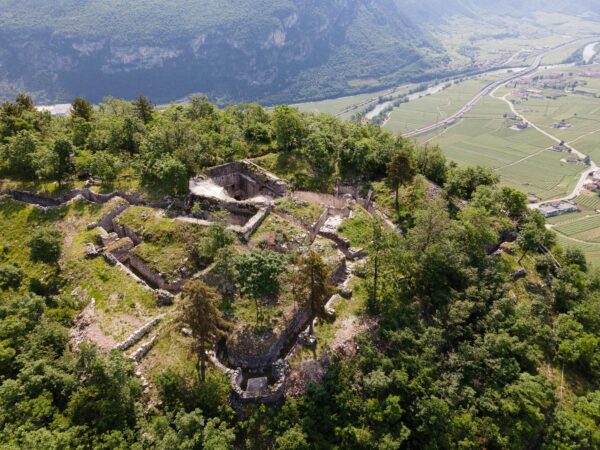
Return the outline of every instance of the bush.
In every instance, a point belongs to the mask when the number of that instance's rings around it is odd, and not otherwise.
[[[9,289],[15,289],[19,288],[21,284],[24,277],[24,273],[17,264],[7,264],[9,263],[0,265],[0,289],[4,290]]]
[[[62,244],[62,237],[59,231],[53,228],[48,227],[39,229],[35,232],[29,243],[32,261],[39,261],[47,263],[56,263],[60,257]]]

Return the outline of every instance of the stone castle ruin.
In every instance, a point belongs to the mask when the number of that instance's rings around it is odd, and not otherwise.
[[[366,256],[362,250],[351,248],[349,241],[338,234],[337,229],[344,219],[352,216],[352,204],[357,201],[373,215],[374,209],[370,202],[359,197],[355,190],[341,189],[334,195],[299,192],[290,193],[288,185],[282,180],[247,159],[210,168],[203,174],[190,180],[190,193],[183,199],[168,198],[155,203],[146,202],[137,196],[122,192],[101,195],[87,189],[73,191],[58,199],[49,199],[29,192],[10,190],[4,193],[19,201],[34,204],[44,208],[56,207],[78,198],[97,203],[105,203],[114,198],[120,198],[117,207],[89,227],[98,229],[100,242],[88,244],[87,255],[92,258],[101,255],[127,273],[146,288],[155,291],[159,305],[171,305],[185,282],[196,275],[223,292],[223,288],[208,267],[197,273],[180,272],[178,280],[169,280],[132,252],[145,239],[120,221],[118,217],[133,205],[155,208],[161,214],[176,220],[209,226],[213,223],[215,211],[226,211],[229,229],[237,233],[243,241],[248,241],[271,213],[287,220],[282,213],[274,212],[276,199],[288,196],[300,202],[314,202],[324,209],[314,224],[300,224],[308,240],[308,247],[314,246],[320,252],[328,245],[334,249],[326,258],[332,269],[332,284],[345,287],[350,276],[346,263]],[[224,345],[211,356],[215,365],[228,373],[232,384],[232,403],[239,406],[251,402],[271,403],[279,401],[285,393],[287,362],[306,341],[299,336],[305,335],[312,318],[302,307],[284,312],[277,327],[258,337],[241,323],[228,337]],[[142,358],[156,340],[152,339],[135,358]],[[132,341],[139,340],[148,331],[144,329],[131,336]]]

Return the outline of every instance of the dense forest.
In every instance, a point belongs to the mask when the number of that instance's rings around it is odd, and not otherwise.
[[[395,232],[374,221],[368,225],[367,262],[359,269],[366,298],[363,314],[377,325],[359,337],[356,355],[331,355],[323,380],[277,406],[256,406],[239,415],[229,406],[227,386],[209,372],[207,377],[186,377],[173,368],[156,379],[157,398],[147,403],[131,362],[115,350],[107,354],[89,345],[75,350],[69,345],[69,329],[84,304],[65,286],[77,268],[64,266],[62,257],[70,249],[53,221],[60,212],[32,211],[23,223],[36,224],[35,233],[16,243],[17,228],[2,229],[0,243],[0,448],[188,449],[265,448],[418,449],[591,449],[600,447],[600,271],[588,265],[580,250],[558,248],[539,213],[529,210],[523,193],[501,186],[494,172],[480,167],[457,167],[447,161],[439,148],[421,147],[370,124],[343,122],[326,115],[303,114],[285,105],[269,110],[250,103],[219,109],[199,96],[186,105],[172,105],[159,112],[145,96],[132,102],[108,98],[97,109],[84,99],[75,100],[69,117],[54,117],[36,110],[31,97],[20,95],[0,108],[0,155],[1,189],[26,188],[52,197],[93,180],[94,189],[104,192],[120,189],[138,193],[147,199],[187,195],[188,178],[215,164],[249,158],[287,180],[293,188],[331,193],[338,180],[376,192],[376,200],[399,227]],[[6,197],[0,197],[0,213],[9,224],[22,210]],[[497,248],[502,236],[512,236],[511,243]]]

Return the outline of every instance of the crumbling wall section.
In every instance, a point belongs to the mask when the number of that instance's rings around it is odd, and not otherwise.
[[[284,396],[286,384],[286,375],[282,373],[274,384],[268,386],[267,390],[254,394],[248,392],[242,389],[243,375],[241,370],[237,369],[231,373],[231,381],[233,401],[234,405],[244,405],[257,402],[267,404],[273,404],[279,402]]]
[[[300,332],[308,325],[310,318],[308,311],[304,309],[298,309],[295,313],[285,325],[285,328],[280,331],[278,335],[272,336],[272,343],[266,351],[258,352],[253,352],[252,349],[258,347],[252,341],[255,337],[238,335],[234,336],[243,340],[235,345],[231,337],[226,341],[227,353],[231,367],[240,367],[254,369],[264,367],[273,363],[278,359],[282,350],[293,341]]]
[[[180,280],[173,282],[168,282],[156,271],[149,266],[145,261],[133,254],[130,254],[129,259],[129,265],[142,275],[145,280],[157,288],[169,291],[170,292],[179,292],[184,284],[184,280]]]

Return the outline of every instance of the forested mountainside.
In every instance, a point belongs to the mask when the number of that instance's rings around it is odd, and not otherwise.
[[[21,96],[0,108],[0,326],[0,447],[36,449],[418,449],[596,449],[600,447],[600,270],[588,265],[581,250],[558,247],[539,212],[528,209],[524,193],[498,185],[498,178],[490,169],[449,165],[438,147],[422,147],[371,124],[363,125],[324,115],[302,114],[286,105],[267,110],[258,105],[237,105],[220,110],[201,98],[157,112],[144,97],[132,102],[110,99],[97,109],[81,98],[74,102],[71,117],[54,117],[39,111],[29,97]],[[283,316],[272,296],[279,289],[292,293],[296,309],[316,300],[301,277],[311,272],[303,261],[307,232],[294,224],[320,219],[323,203],[280,198],[274,204],[274,220],[266,220],[248,242],[237,238],[218,220],[208,226],[176,221],[176,200],[189,198],[188,177],[205,173],[209,166],[246,158],[286,180],[292,190],[332,193],[337,182],[374,192],[376,204],[394,222],[391,226],[355,203],[337,231],[355,247],[362,246],[363,258],[348,266],[355,279],[340,294],[333,320],[319,320],[313,330],[318,343],[290,358],[290,390],[281,404],[268,406],[251,403],[241,410],[230,399],[230,381],[216,364],[199,370],[198,359],[230,330],[232,317],[248,321],[249,336],[269,336],[271,321]],[[191,265],[208,262],[232,287],[220,293],[197,280],[170,304],[162,304],[113,262],[93,252],[103,238],[115,253],[132,238],[112,240],[97,227],[112,207],[123,213],[114,219],[141,243],[134,250],[163,273],[182,272],[173,262]],[[139,324],[159,315],[164,318],[149,353],[137,360],[108,338],[124,339]],[[168,209],[159,206],[123,205],[126,199],[164,199]],[[55,207],[39,207],[24,190],[34,191]],[[198,337],[207,324],[190,316],[216,321],[204,335],[210,346]],[[122,196],[101,204],[96,199],[115,189]],[[254,323],[253,302],[270,320]],[[60,195],[88,185],[88,197]],[[192,298],[208,302],[197,317]],[[270,296],[250,301],[255,290]],[[204,215],[212,211],[201,208],[190,213]],[[186,338],[182,326],[193,327]]]
[[[97,102],[107,95],[134,97],[143,93],[158,101],[174,100],[195,92],[202,92],[221,102],[255,100],[274,103],[328,97],[367,89],[372,81],[385,79],[389,83],[425,77],[447,60],[439,43],[431,37],[429,27],[454,15],[474,16],[497,11],[519,14],[544,6],[544,10],[577,13],[598,7],[594,1],[560,2],[516,2],[509,0],[497,2],[461,0],[367,0],[275,0],[231,0],[117,1],[108,3],[98,0],[78,1],[0,0],[0,98],[7,99],[21,92],[31,92],[39,102],[69,101],[79,94]]]
[[[31,92],[40,100],[70,99],[75,95],[84,95],[96,102],[106,95],[134,96],[144,92],[157,100],[174,99],[195,92],[206,92],[214,98],[237,99],[289,97],[293,94],[305,97],[333,94],[343,89],[349,80],[377,77],[395,69],[414,75],[431,67],[433,57],[439,57],[435,42],[415,26],[391,0],[362,1],[358,0],[295,1],[289,0],[200,1],[180,0],[169,2],[138,0],[106,3],[101,1],[19,1],[3,0],[0,4],[0,95],[6,97],[21,91]]]

